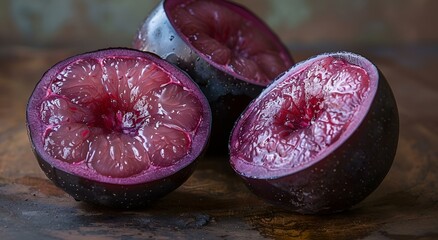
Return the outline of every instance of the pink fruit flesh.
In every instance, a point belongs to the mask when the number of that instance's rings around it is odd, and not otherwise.
[[[361,111],[361,106],[370,90],[370,77],[364,69],[340,59],[329,56],[319,60],[279,84],[262,99],[245,119],[239,130],[240,134],[232,149],[231,154],[251,164],[270,170],[291,169],[298,168],[318,158],[330,146],[340,139],[347,129],[357,113]]]
[[[233,5],[229,6],[225,6],[228,2],[214,1],[188,1],[170,9],[169,15],[171,16],[172,23],[184,36],[185,40],[195,48],[201,56],[205,56],[207,60],[217,67],[257,83],[264,86],[268,85],[276,76],[287,69],[291,65],[290,58],[284,52],[283,46],[276,45],[270,35],[265,33],[250,17],[238,12],[240,10]]]
[[[40,105],[40,116],[45,128],[43,136],[44,150],[54,158],[68,163],[84,165],[104,176],[121,178],[133,176],[149,169],[171,166],[190,151],[194,135],[201,120],[202,106],[196,96],[162,68],[153,62],[142,58],[105,57],[82,59],[75,61],[63,69],[49,85],[46,95]]]

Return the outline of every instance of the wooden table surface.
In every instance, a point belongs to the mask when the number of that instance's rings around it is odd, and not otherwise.
[[[381,186],[366,199],[348,211],[340,214],[321,216],[298,215],[264,203],[251,193],[229,167],[227,158],[203,159],[193,175],[185,184],[147,209],[134,211],[120,211],[95,207],[76,201],[53,185],[41,171],[31,151],[25,127],[25,108],[28,97],[42,74],[55,63],[78,52],[71,49],[45,50],[24,47],[0,48],[0,239],[199,239],[261,239],[265,238],[288,239],[438,239],[438,106],[438,46],[413,46],[388,48],[376,47],[349,49],[365,56],[374,62],[386,76],[394,92],[398,104],[401,123],[399,145],[393,166]],[[296,60],[303,60],[321,51],[316,49],[298,50],[293,53]]]

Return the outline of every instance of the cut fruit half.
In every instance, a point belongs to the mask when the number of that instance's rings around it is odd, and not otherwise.
[[[230,162],[237,173],[244,179],[251,190],[268,201],[302,213],[327,213],[345,210],[368,196],[380,183],[389,170],[396,152],[399,126],[397,107],[390,87],[378,69],[366,59],[356,54],[343,52],[325,54],[317,56],[294,66],[271,85],[254,101],[250,105],[237,122],[233,130],[230,141]]]
[[[202,152],[208,140],[210,129],[211,115],[207,100],[198,87],[186,74],[153,54],[127,49],[108,49],[75,56],[60,62],[47,71],[37,85],[29,100],[27,108],[27,124],[32,145],[41,167],[50,179],[76,199],[107,205],[127,208],[146,205],[151,201],[173,190],[185,181],[193,170],[195,161]]]

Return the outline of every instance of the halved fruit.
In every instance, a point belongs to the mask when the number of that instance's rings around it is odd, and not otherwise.
[[[210,153],[226,154],[227,144],[230,132],[235,121],[250,101],[254,98],[281,73],[293,65],[293,61],[287,49],[267,25],[260,19],[247,9],[232,2],[215,0],[210,1],[200,0],[164,0],[153,11],[145,21],[139,30],[133,45],[138,49],[153,52],[165,59],[175,64],[185,71],[197,82],[209,101],[213,115],[213,124]]]
[[[390,87],[381,72],[368,60],[356,54],[341,52],[320,55],[300,63],[293,67],[266,89],[256,100],[251,103],[235,125],[230,140],[230,161],[233,168],[244,180],[249,188],[263,199],[301,213],[330,213],[344,210],[364,199],[380,184],[391,167],[397,148],[399,125],[397,106]]]
[[[153,54],[121,48],[96,51],[75,56],[58,63],[46,72],[33,91],[27,106],[27,123],[29,135],[33,150],[43,171],[54,183],[78,200],[110,206],[124,208],[141,207],[173,190],[183,183],[194,170],[195,161],[202,152],[207,143],[210,131],[211,115],[207,100],[196,84],[185,73]]]

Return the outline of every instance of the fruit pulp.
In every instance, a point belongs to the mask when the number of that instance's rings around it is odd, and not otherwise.
[[[340,140],[357,113],[361,111],[361,103],[366,99],[370,89],[370,78],[365,70],[342,59],[329,56],[313,63],[308,67],[293,75],[277,85],[262,98],[245,118],[239,130],[240,134],[237,141],[233,143],[231,155],[236,156],[250,164],[270,170],[291,169],[300,167],[315,159],[331,145]]]
[[[255,21],[249,21],[250,16],[244,16],[237,11],[236,5],[226,6],[226,2],[216,1],[188,1],[170,9],[169,15],[171,16],[172,23],[182,34],[186,41],[196,49],[200,55],[205,56],[207,60],[217,67],[231,73],[249,80],[259,85],[266,86],[279,74],[287,69],[292,64],[290,58],[282,47],[274,43],[271,35],[266,34],[266,30],[261,29],[263,26],[256,25]]]
[[[193,137],[201,121],[202,105],[194,94],[163,68],[149,60],[141,58],[115,57],[82,59],[75,61],[60,71],[50,83],[40,105],[40,116],[45,128],[43,136],[44,150],[54,158],[64,162],[84,166],[106,177],[129,177],[150,169],[170,166],[178,161],[190,151]]]

